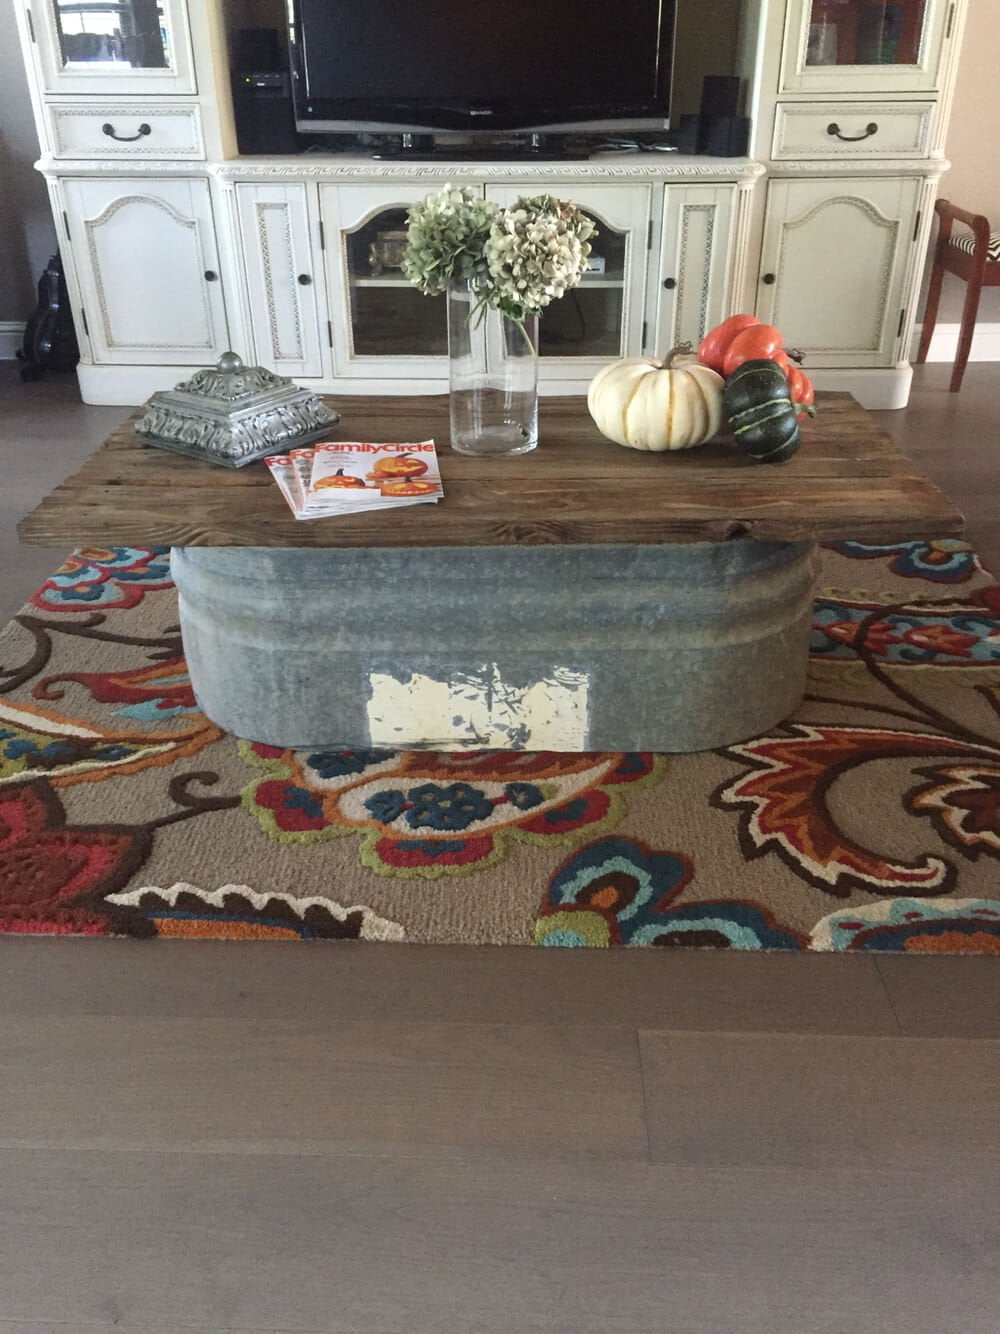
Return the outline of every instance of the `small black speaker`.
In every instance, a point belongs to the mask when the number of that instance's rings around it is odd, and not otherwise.
[[[241,72],[266,71],[278,71],[282,67],[278,31],[272,28],[244,28],[238,30],[233,55],[233,68]]]
[[[679,152],[686,155],[697,155],[700,151],[701,117],[693,114],[681,114],[676,136],[676,147]]]
[[[298,153],[302,146],[297,137],[289,74],[272,71],[235,73],[233,77],[233,97],[238,147],[241,154],[273,154],[280,155]]]
[[[700,151],[709,155],[727,157],[745,156],[748,151],[751,121],[748,117],[736,116],[721,116],[703,120],[703,132],[700,139],[702,146]]]
[[[740,111],[741,80],[738,76],[720,75],[707,75],[703,80],[700,114],[705,119],[736,117]]]

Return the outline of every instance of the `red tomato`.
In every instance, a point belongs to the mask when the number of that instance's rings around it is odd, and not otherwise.
[[[744,329],[732,339],[724,356],[722,374],[727,377],[740,365],[749,360],[758,359],[778,360],[778,353],[783,353],[781,332],[774,326],[758,322]]]
[[[723,361],[727,350],[734,337],[746,329],[759,323],[756,316],[748,314],[734,314],[707,333],[698,346],[696,355],[699,362],[722,374]]]

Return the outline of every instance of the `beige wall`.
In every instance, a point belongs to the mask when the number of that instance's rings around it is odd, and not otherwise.
[[[940,180],[939,196],[973,212],[983,213],[990,218],[993,230],[1000,230],[1000,3],[996,0],[970,0],[959,64],[957,83],[945,150],[952,167]],[[940,321],[958,322],[966,287],[961,281],[946,274],[939,316]],[[983,290],[979,321],[1000,322],[1000,288]]]
[[[35,306],[37,281],[49,255],[57,249],[45,183],[32,167],[40,152],[31,110],[12,3],[0,0],[0,321],[26,321]]]
[[[702,81],[705,74],[724,75],[735,73],[736,48],[739,26],[740,0],[678,0],[676,41],[671,108],[671,122],[676,128],[682,113],[696,114],[700,110]]]

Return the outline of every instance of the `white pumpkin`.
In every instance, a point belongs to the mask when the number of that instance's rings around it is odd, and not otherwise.
[[[605,366],[591,381],[587,398],[589,412],[601,433],[617,443],[636,449],[659,452],[690,448],[704,443],[720,431],[724,422],[723,399],[724,380],[719,374],[698,362],[687,348],[677,348],[662,360],[646,357],[626,358]]]

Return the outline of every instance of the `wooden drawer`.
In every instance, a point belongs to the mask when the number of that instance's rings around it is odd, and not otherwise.
[[[102,100],[96,106],[93,101],[50,103],[45,107],[50,126],[53,157],[60,159],[101,158],[122,158],[205,159],[198,105],[170,105]]]
[[[849,103],[833,101],[819,104],[811,103],[781,103],[776,106],[772,159],[777,161],[805,159],[922,158],[927,156],[934,111],[933,102]]]

